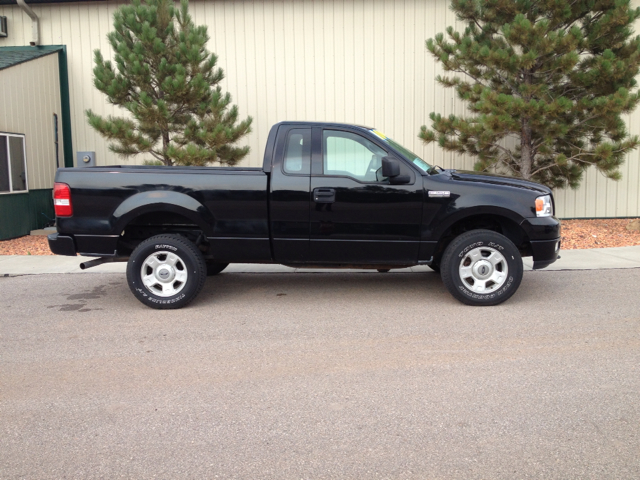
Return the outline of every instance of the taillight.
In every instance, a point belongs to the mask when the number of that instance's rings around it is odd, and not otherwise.
[[[54,183],[53,195],[54,207],[56,216],[61,217],[68,217],[73,215],[73,211],[71,201],[71,195],[70,188],[67,184],[63,183]]]

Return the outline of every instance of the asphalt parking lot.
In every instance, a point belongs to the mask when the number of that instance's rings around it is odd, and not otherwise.
[[[188,308],[176,311],[150,310],[133,298],[122,274],[102,273],[33,275],[0,277],[0,478],[276,478],[502,479],[553,478],[640,479],[640,269],[616,270],[526,272],[520,289],[507,304],[486,308],[467,307],[452,299],[435,273],[225,273],[209,279],[202,293]]]

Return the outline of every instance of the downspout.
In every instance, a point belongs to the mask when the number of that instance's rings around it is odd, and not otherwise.
[[[18,4],[23,11],[27,13],[32,20],[32,40],[30,43],[31,46],[35,46],[39,45],[39,19],[35,12],[31,8],[30,6],[26,4],[25,0],[16,0]]]

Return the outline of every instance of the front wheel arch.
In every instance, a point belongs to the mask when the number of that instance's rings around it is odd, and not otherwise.
[[[518,223],[512,219],[501,215],[489,214],[475,214],[458,220],[447,227],[439,237],[437,245],[433,254],[433,265],[440,266],[444,252],[451,242],[461,235],[471,231],[480,230],[489,230],[502,235],[509,239],[517,248],[522,256],[531,256],[531,251],[530,240],[524,229]]]

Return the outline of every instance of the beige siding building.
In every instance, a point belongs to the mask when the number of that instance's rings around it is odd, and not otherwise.
[[[50,52],[49,54],[0,71],[0,105],[0,124],[3,131],[23,134],[28,141],[26,151],[26,164],[28,175],[28,190],[50,189],[53,183],[56,169],[54,126],[53,114],[60,116],[61,110],[58,59],[56,52]],[[64,144],[61,125],[59,136],[60,166],[64,166],[62,155]]]
[[[448,168],[472,169],[473,159],[445,152],[433,145],[424,146],[417,136],[421,125],[429,123],[428,114],[433,111],[445,114],[463,112],[463,106],[453,91],[436,85],[435,78],[442,70],[425,49],[424,42],[450,25],[460,27],[446,0],[235,0],[191,0],[191,12],[196,24],[207,24],[211,39],[207,47],[219,56],[219,65],[226,72],[223,87],[230,92],[242,116],[251,115],[254,119],[253,133],[245,140],[253,151],[243,165],[259,167],[270,126],[282,120],[311,120],[356,123],[375,127],[422,156],[429,162]],[[41,45],[67,45],[73,151],[96,151],[97,164],[142,163],[143,157],[125,161],[110,153],[103,138],[88,126],[84,111],[90,108],[99,113],[121,115],[92,84],[93,50],[99,48],[107,59],[113,55],[105,37],[112,27],[112,15],[122,1],[96,1],[79,3],[31,4],[40,19]],[[640,216],[640,151],[635,151],[622,168],[623,179],[619,182],[610,181],[592,169],[587,173],[580,189],[556,192],[557,213],[561,218],[620,217]],[[31,37],[31,20],[18,6],[0,6],[0,15],[7,16],[9,36],[0,40],[0,46],[28,45]],[[627,118],[631,134],[640,134],[640,109]]]
[[[59,50],[53,49],[38,50],[29,48],[11,50],[0,47],[0,208],[1,212],[0,239],[10,238],[26,234],[32,229],[43,226],[54,216],[51,197],[51,190],[58,165],[64,167],[64,137],[62,123],[62,107],[59,62]]]

